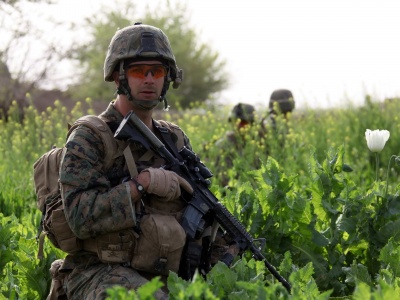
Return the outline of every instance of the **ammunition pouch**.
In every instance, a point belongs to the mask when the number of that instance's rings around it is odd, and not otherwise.
[[[168,275],[169,271],[178,272],[182,253],[186,242],[186,234],[174,215],[156,214],[147,214],[142,217],[140,225],[141,233],[137,241],[130,266],[137,270],[159,275]]]

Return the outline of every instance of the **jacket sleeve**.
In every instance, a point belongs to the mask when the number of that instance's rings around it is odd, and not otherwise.
[[[105,153],[103,144],[100,137],[90,128],[83,126],[79,126],[71,134],[66,144],[60,165],[60,185],[66,218],[72,230],[78,238],[84,239],[123,229],[134,227],[134,209],[132,205],[130,194],[130,187],[128,183],[122,183],[112,187],[110,180],[103,169]]]

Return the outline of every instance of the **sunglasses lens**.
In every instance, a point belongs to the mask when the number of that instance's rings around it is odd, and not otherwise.
[[[166,76],[167,72],[166,68],[162,65],[144,65],[140,64],[142,65],[134,65],[130,67],[127,71],[128,76],[129,76],[142,79],[146,77],[150,72],[154,78],[157,79]]]
[[[127,71],[128,76],[139,78],[144,78],[144,74],[145,74],[143,66],[135,65],[137,66],[134,66],[130,67]]]
[[[152,68],[152,73],[154,77],[154,78],[158,78],[163,77],[166,75],[166,70],[164,66],[160,65],[156,66]]]

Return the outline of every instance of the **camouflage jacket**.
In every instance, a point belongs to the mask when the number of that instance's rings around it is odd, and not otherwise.
[[[123,178],[130,175],[122,152],[127,144],[117,142],[121,155],[116,157],[112,165],[108,170],[104,170],[104,164],[105,150],[101,138],[89,128],[81,125],[72,132],[66,144],[66,150],[61,162],[60,171],[60,177],[61,191],[64,203],[64,209],[67,220],[72,230],[78,238],[83,239],[91,238],[111,232],[133,227],[134,213],[131,200],[129,184],[121,182]],[[139,172],[148,167],[159,167],[165,164],[164,160],[139,144],[132,144],[131,149]],[[108,122],[111,129],[114,133],[124,117],[116,110],[111,102],[107,109],[101,114]],[[190,141],[181,129],[186,148],[191,149]]]

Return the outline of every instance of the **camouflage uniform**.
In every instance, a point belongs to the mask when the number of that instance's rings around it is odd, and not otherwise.
[[[215,147],[222,150],[221,155],[217,156],[215,162],[215,170],[217,174],[223,174],[223,171],[234,167],[234,159],[238,157],[244,157],[243,149],[245,148],[248,137],[244,136],[240,131],[242,127],[253,124],[255,120],[255,109],[252,105],[244,103],[238,103],[233,108],[227,121],[238,127],[236,129],[227,131],[224,136],[215,142]],[[219,179],[222,185],[225,186],[228,184],[228,180],[227,176],[221,175]]]
[[[131,200],[130,187],[128,183],[121,183],[122,178],[129,175],[124,156],[117,157],[109,170],[103,170],[105,151],[101,139],[88,128],[81,126],[74,131],[68,140],[60,171],[60,179],[66,217],[73,232],[82,240],[133,227],[134,213]],[[74,255],[68,255],[59,271],[67,273],[64,285],[68,299],[103,299],[106,294],[105,289],[115,285],[121,285],[129,289],[135,289],[147,282],[148,274],[141,274],[128,266],[120,264],[105,264],[100,261],[96,253],[82,251]],[[134,144],[131,149],[139,172],[148,167],[159,167],[166,163],[163,159],[153,154],[141,159],[148,151],[139,144]],[[100,115],[108,120],[112,132],[116,130],[123,117],[114,107],[112,102],[104,113]],[[182,209],[183,204],[172,205],[161,205],[158,209],[173,212]],[[161,202],[156,199],[148,199],[146,205],[153,206]],[[187,149],[191,149],[191,145],[186,135],[182,132]],[[156,298],[161,298],[167,295],[163,292],[159,291]]]

